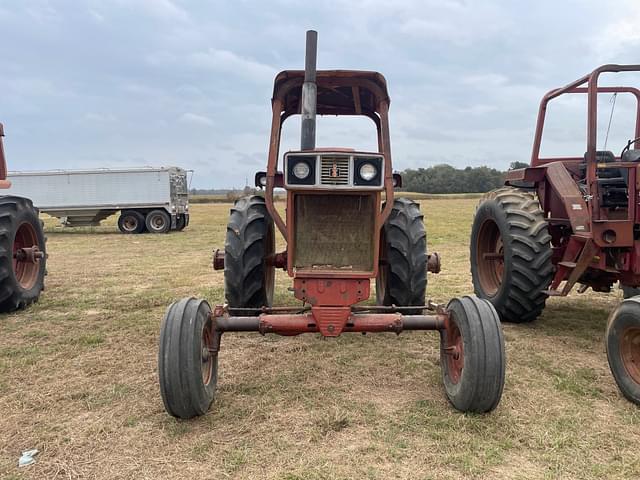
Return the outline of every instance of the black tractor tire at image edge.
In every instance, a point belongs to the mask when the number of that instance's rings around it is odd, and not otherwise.
[[[218,375],[218,357],[219,339],[212,330],[211,309],[206,301],[193,298],[185,298],[170,305],[163,319],[159,341],[158,370],[161,394],[166,411],[173,416],[184,420],[205,414],[214,400]],[[212,357],[204,358],[205,353]]]
[[[551,259],[552,253],[547,223],[537,197],[531,192],[511,187],[504,187],[487,193],[479,204],[473,221],[470,246],[471,271],[475,294],[489,300],[498,312],[502,321],[517,323],[532,322],[542,313],[548,296],[544,291],[548,289],[554,273],[554,269]],[[498,253],[492,251],[495,237],[496,248],[502,253],[501,273],[492,260],[485,259],[485,254]]]
[[[274,288],[275,268],[267,263],[267,258],[275,252],[275,240],[274,223],[267,210],[264,198],[259,196],[248,196],[237,200],[231,210],[225,240],[224,280],[225,288],[225,296],[228,304],[235,315],[258,315],[259,311],[253,310],[272,305]]]
[[[506,364],[505,343],[499,316],[489,301],[472,296],[451,299],[447,307],[450,315],[449,332],[440,330],[441,341],[440,356],[444,388],[448,399],[455,408],[463,412],[486,413],[495,409],[500,401],[504,386]],[[448,337],[457,328],[463,345],[462,359],[463,365],[458,379],[452,374],[452,358],[446,350],[448,346]]]
[[[609,365],[615,381],[623,395],[632,402],[640,406],[640,297],[634,297],[623,300],[611,314],[608,321],[605,337],[606,352]]]
[[[392,210],[382,229],[381,242],[380,246],[381,256],[385,261],[380,267],[376,282],[377,305],[415,306],[424,305],[427,285],[427,241],[423,215],[420,210],[419,204],[409,199],[403,198],[396,198]],[[421,309],[402,311],[406,314],[421,314]]]
[[[29,199],[11,196],[0,196],[0,312],[9,312],[25,307],[38,300],[41,293],[44,289],[44,278],[46,274],[46,239],[44,235],[43,226],[37,210]],[[18,241],[17,234],[19,229],[23,232],[28,232],[27,237],[34,237],[35,243],[43,255],[36,263],[29,266],[31,280],[26,287],[20,283],[18,276],[19,272],[14,271],[14,245]],[[35,245],[23,245],[23,247],[31,247]]]

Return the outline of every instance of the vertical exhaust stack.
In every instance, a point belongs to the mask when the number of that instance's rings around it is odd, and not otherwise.
[[[315,148],[316,134],[316,110],[317,96],[316,73],[317,43],[317,32],[313,30],[308,30],[306,34],[305,76],[302,88],[301,107],[301,150],[312,150]]]

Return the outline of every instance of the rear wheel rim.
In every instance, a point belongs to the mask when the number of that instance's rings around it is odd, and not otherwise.
[[[125,230],[129,232],[131,232],[135,231],[138,227],[138,220],[131,216],[124,218],[123,225]]]
[[[447,369],[451,383],[456,384],[460,381],[464,365],[464,354],[463,339],[457,323],[451,319],[449,326],[446,331],[446,338],[447,340],[445,349]]]
[[[217,353],[214,353],[214,336],[212,330],[212,324],[211,319],[208,319],[206,323],[204,324],[201,336],[201,346],[202,356],[201,367],[202,381],[205,386],[211,382],[213,375]]]
[[[35,286],[39,275],[40,265],[40,258],[28,258],[31,256],[22,256],[18,254],[20,250],[36,247],[40,251],[40,245],[39,245],[35,228],[29,222],[22,222],[16,231],[13,246],[13,269],[15,278],[19,285],[25,290],[29,290]]]
[[[476,259],[479,283],[484,293],[489,296],[495,296],[502,285],[504,273],[504,247],[498,226],[493,220],[487,219],[482,224],[479,231],[476,249]]]
[[[166,224],[165,218],[161,215],[158,214],[153,216],[150,223],[155,230],[161,230],[165,228]]]
[[[640,327],[630,327],[625,329],[624,329],[620,338],[620,349],[622,362],[627,372],[636,384],[640,384]]]

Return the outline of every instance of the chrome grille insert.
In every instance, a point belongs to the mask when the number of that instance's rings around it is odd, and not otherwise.
[[[326,185],[349,185],[350,175],[350,156],[345,156],[332,155],[330,156],[321,156],[321,184]]]

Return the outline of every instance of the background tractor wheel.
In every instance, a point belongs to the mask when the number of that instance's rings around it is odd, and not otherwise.
[[[210,306],[206,301],[193,298],[185,298],[169,306],[162,323],[159,346],[158,367],[161,394],[166,411],[172,416],[185,419],[205,414],[213,402],[218,378],[218,351],[220,343],[220,334],[213,331]]]
[[[505,369],[505,346],[499,316],[489,301],[472,296],[466,296],[449,301],[447,308],[450,314],[448,330],[441,330],[441,343],[440,356],[444,385],[447,397],[454,407],[463,412],[485,413],[494,410],[500,401],[504,385]]]
[[[164,210],[156,209],[158,210],[153,210],[146,215],[145,224],[147,230],[151,233],[166,233],[170,231],[171,225],[171,218],[169,214]]]
[[[118,219],[118,227],[121,232],[125,234],[139,234],[143,232],[145,228],[145,219],[143,215],[139,212],[134,210],[129,210],[127,211],[123,211]]]
[[[0,197],[0,312],[9,312],[26,306],[38,300],[40,294],[44,288],[44,279],[46,272],[46,253],[45,238],[42,225],[37,212],[30,200],[24,198],[9,196]]]
[[[250,196],[238,199],[232,208],[226,234],[224,272],[225,295],[228,303],[236,315],[258,315],[259,312],[245,309],[254,309],[272,305],[275,279],[275,267],[268,264],[267,258],[275,253],[275,235],[273,222],[267,210],[264,198],[257,196]]]
[[[640,288],[636,287],[632,287],[625,285],[620,284],[620,287],[623,292],[623,298],[626,299],[639,295],[640,295]]]
[[[550,285],[554,272],[551,257],[552,253],[547,223],[538,201],[532,193],[510,187],[504,187],[488,193],[481,201],[477,209],[472,228],[470,250],[472,278],[475,294],[490,301],[498,312],[503,321],[519,323],[532,321],[538,317],[544,308],[547,296],[544,292]]]
[[[622,301],[610,316],[606,332],[606,350],[609,365],[615,380],[620,390],[625,397],[632,402],[640,405],[640,297],[634,297]]]
[[[378,305],[388,305],[405,306],[424,305],[427,282],[427,267],[426,234],[423,218],[417,203],[405,198],[399,198],[394,200],[393,208],[382,229],[380,248],[382,260],[378,270],[378,275],[376,279],[376,296]],[[402,312],[406,314],[421,314],[421,309]]]

